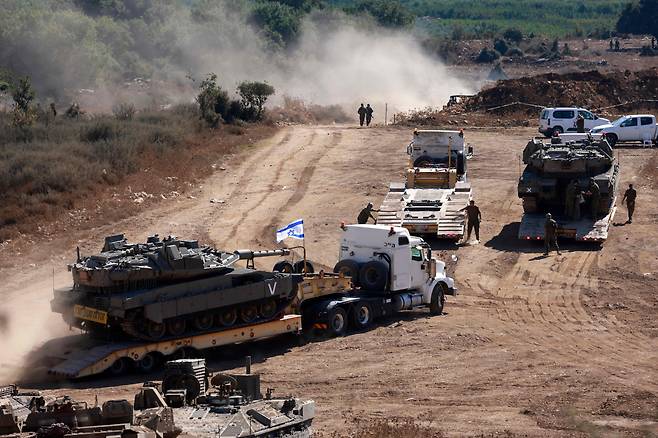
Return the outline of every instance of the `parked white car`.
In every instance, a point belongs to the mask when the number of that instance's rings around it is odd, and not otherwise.
[[[541,111],[539,121],[539,132],[549,137],[556,133],[573,132],[577,132],[576,121],[579,115],[583,116],[585,130],[588,131],[597,126],[610,123],[610,120],[599,117],[587,109],[575,107],[562,107],[558,108],[545,108]]]
[[[628,115],[621,117],[613,122],[599,126],[590,131],[594,134],[603,134],[606,138],[612,147],[619,142],[634,142],[651,143],[656,144],[658,141],[658,128],[655,115],[644,114],[639,115]]]

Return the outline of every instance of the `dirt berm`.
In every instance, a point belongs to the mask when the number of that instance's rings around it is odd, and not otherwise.
[[[658,70],[655,68],[636,72],[627,71],[604,74],[597,71],[579,72],[563,74],[548,73],[536,76],[500,81],[493,87],[485,89],[467,101],[465,106],[468,111],[479,111],[515,102],[521,102],[544,106],[569,106],[576,105],[594,110],[632,101],[647,99],[656,99],[658,86]],[[509,111],[517,111],[512,107]]]

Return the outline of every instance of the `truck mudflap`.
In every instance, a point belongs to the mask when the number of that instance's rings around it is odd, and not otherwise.
[[[555,218],[558,223],[558,237],[579,241],[590,242],[604,242],[608,237],[609,229],[617,208],[613,206],[606,216],[595,221],[585,218],[578,221],[560,218]],[[544,240],[544,226],[546,219],[545,214],[538,214],[524,213],[519,227],[518,238],[522,240]]]

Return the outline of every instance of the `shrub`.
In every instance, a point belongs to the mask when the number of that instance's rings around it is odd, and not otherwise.
[[[520,29],[512,28],[508,28],[503,34],[503,38],[507,40],[516,44],[519,44],[523,39],[523,34]]]
[[[507,56],[517,58],[522,58],[524,57],[524,53],[521,49],[517,47],[513,47],[508,50],[505,54]]]
[[[131,103],[121,103],[114,106],[112,111],[114,116],[118,120],[132,120],[136,112],[135,106]]]
[[[499,53],[496,51],[492,49],[485,47],[480,52],[476,58],[476,62],[481,63],[490,63],[494,61],[499,58]]]
[[[120,134],[118,126],[108,121],[100,120],[95,122],[90,126],[82,130],[80,137],[82,141],[92,143],[102,141],[106,142],[118,138]]]
[[[495,39],[494,42],[493,46],[496,51],[500,54],[506,54],[509,48],[509,47],[505,40],[501,39]]]
[[[244,120],[261,120],[264,109],[264,105],[268,98],[275,93],[274,87],[264,82],[251,82],[245,81],[240,84],[237,90],[242,100],[242,105],[248,110],[250,118],[243,117]]]

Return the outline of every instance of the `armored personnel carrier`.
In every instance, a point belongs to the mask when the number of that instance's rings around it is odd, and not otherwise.
[[[296,295],[296,286],[303,278],[298,274],[254,270],[254,259],[258,257],[287,255],[289,250],[260,251],[240,250],[230,253],[199,245],[196,240],[184,240],[173,237],[161,239],[156,235],[149,237],[145,243],[131,244],[121,234],[107,237],[100,253],[82,258],[79,252],[76,262],[68,266],[73,278],[73,287],[55,290],[51,306],[53,312],[60,313],[68,324],[92,333],[153,341],[180,337],[190,334],[272,320],[278,317]],[[235,266],[239,260],[246,260],[247,266],[243,268]]]
[[[556,136],[547,144],[537,138],[530,140],[523,151],[523,161],[526,166],[519,180],[518,187],[518,195],[523,201],[524,216],[519,231],[519,237],[527,239],[543,239],[543,224],[546,213],[550,213],[558,221],[560,235],[578,240],[603,241],[607,236],[607,231],[614,212],[614,200],[619,171],[612,149],[604,139],[587,138],[578,142],[566,142]]]

